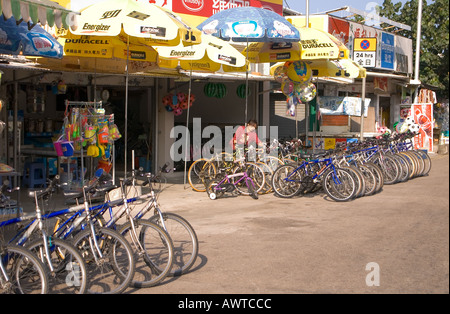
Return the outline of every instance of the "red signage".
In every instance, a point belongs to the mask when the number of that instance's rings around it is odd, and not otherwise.
[[[349,37],[349,23],[348,21],[329,16],[329,26],[328,33],[329,33],[334,36],[338,39],[345,45],[348,47]]]
[[[248,6],[261,7],[268,9],[277,13],[281,15],[283,14],[283,9],[282,5],[269,2],[252,0],[183,0],[172,0],[172,8],[173,12],[177,13],[186,14],[205,17],[209,17],[218,12],[231,8]]]

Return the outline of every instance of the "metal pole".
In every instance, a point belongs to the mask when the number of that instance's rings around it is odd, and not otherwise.
[[[186,123],[186,132],[185,153],[184,174],[184,189],[186,189],[187,175],[187,162],[190,155],[190,145],[188,145],[190,142],[190,136],[189,127],[190,109],[191,103],[192,83],[192,70],[193,72],[192,65],[193,61],[191,61],[190,66],[191,64],[190,73],[189,87],[188,96],[188,105]]]
[[[309,28],[309,0],[306,0],[306,28]]]
[[[366,77],[363,77],[362,82],[362,90],[361,113],[360,132],[360,142],[362,142],[364,138],[364,115],[365,107],[366,89]]]
[[[127,130],[128,122],[128,95],[129,75],[129,37],[127,34],[127,50],[126,71],[126,84],[125,89],[126,87],[125,96],[125,139],[124,137],[125,142],[124,147],[125,147],[125,151],[124,156],[125,159],[124,164],[125,162],[124,169],[124,177],[126,180],[127,174],[127,146],[128,134]]]
[[[421,32],[422,14],[422,10],[423,2],[424,1],[420,0],[418,2],[418,9],[417,24],[416,45],[415,65],[414,78],[415,82],[419,82],[420,57],[421,37]],[[414,103],[417,103],[418,92],[419,86],[417,86],[417,87],[414,94]]]
[[[245,94],[246,99],[245,104],[245,118],[244,125],[247,126],[248,116],[248,98],[249,80],[249,71],[247,66],[246,73],[246,87],[245,91],[246,95]],[[246,58],[246,62],[248,59],[248,55],[249,55],[248,51],[249,47],[249,40],[247,36]]]

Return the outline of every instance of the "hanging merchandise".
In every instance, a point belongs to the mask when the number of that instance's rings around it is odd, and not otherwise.
[[[169,95],[164,96],[162,99],[162,103],[165,107],[166,106],[172,105],[173,101],[172,102],[173,96],[169,94]]]
[[[287,98],[287,110],[286,115],[294,117],[296,114],[296,104],[294,99],[296,99],[295,95]]]
[[[110,127],[109,130],[110,138],[114,141],[115,141],[121,138],[123,136],[120,133],[118,128],[116,124],[113,123]]]
[[[204,94],[208,97],[214,97],[216,96],[217,88],[216,84],[212,83],[206,83],[204,87]]]
[[[289,79],[287,75],[287,67],[285,66],[281,66],[277,67],[274,73],[274,78],[277,82],[282,83],[286,80],[288,80]]]
[[[238,97],[239,97],[243,99],[246,98],[245,92],[246,86],[246,84],[242,84],[237,87],[237,92],[236,90]],[[248,89],[247,94],[249,96],[251,95],[251,91],[252,90]]]
[[[226,88],[225,84],[221,83],[217,83],[216,85],[217,89],[215,96],[217,98],[222,99],[226,96],[227,92],[227,88]]]
[[[306,103],[311,101],[316,97],[317,91],[316,86],[312,83],[305,83],[307,84],[302,84],[299,88],[299,93],[301,102]]]
[[[310,66],[304,61],[297,61],[293,62],[288,62],[287,71],[287,77],[294,82],[301,83],[305,83],[310,81],[312,77],[312,70]]]
[[[285,80],[282,84],[281,87],[282,93],[287,97],[289,97],[293,95],[294,91],[294,84],[293,82],[289,80]]]
[[[173,112],[175,116],[180,116],[183,112],[183,110],[182,109],[178,107],[179,108],[174,109]]]

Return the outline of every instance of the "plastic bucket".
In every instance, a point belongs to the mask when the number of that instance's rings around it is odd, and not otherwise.
[[[63,156],[68,157],[73,156],[74,152],[73,142],[69,141],[65,141],[61,142],[61,147],[63,154]]]
[[[57,156],[64,156],[62,146],[62,142],[60,141],[57,141],[53,142],[53,143]]]

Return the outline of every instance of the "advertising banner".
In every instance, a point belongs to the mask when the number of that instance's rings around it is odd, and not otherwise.
[[[318,97],[318,103],[320,107],[320,113],[323,115],[340,115],[361,116],[361,105],[362,99],[358,97],[338,97],[326,96]],[[365,99],[365,105],[364,116],[367,117],[369,104],[370,106],[371,99]]]
[[[411,108],[416,124],[417,122],[420,126],[420,130],[418,135],[414,137],[414,144],[416,149],[425,149],[432,153],[433,149],[433,104],[429,103],[423,103],[418,104],[413,104]]]
[[[348,21],[329,16],[328,30],[328,34],[329,33],[341,41],[348,49],[349,47],[349,23]]]
[[[171,0],[172,4],[172,12],[178,13],[198,16],[205,17],[209,17],[216,13],[227,9],[239,7],[250,6],[260,6],[266,9],[271,10],[281,15],[283,14],[283,8],[282,1],[272,0],[263,1],[249,0]]]
[[[395,50],[395,36],[393,35],[388,33],[382,32],[381,35],[381,41],[379,45],[380,53],[380,67],[384,69],[394,70]]]

